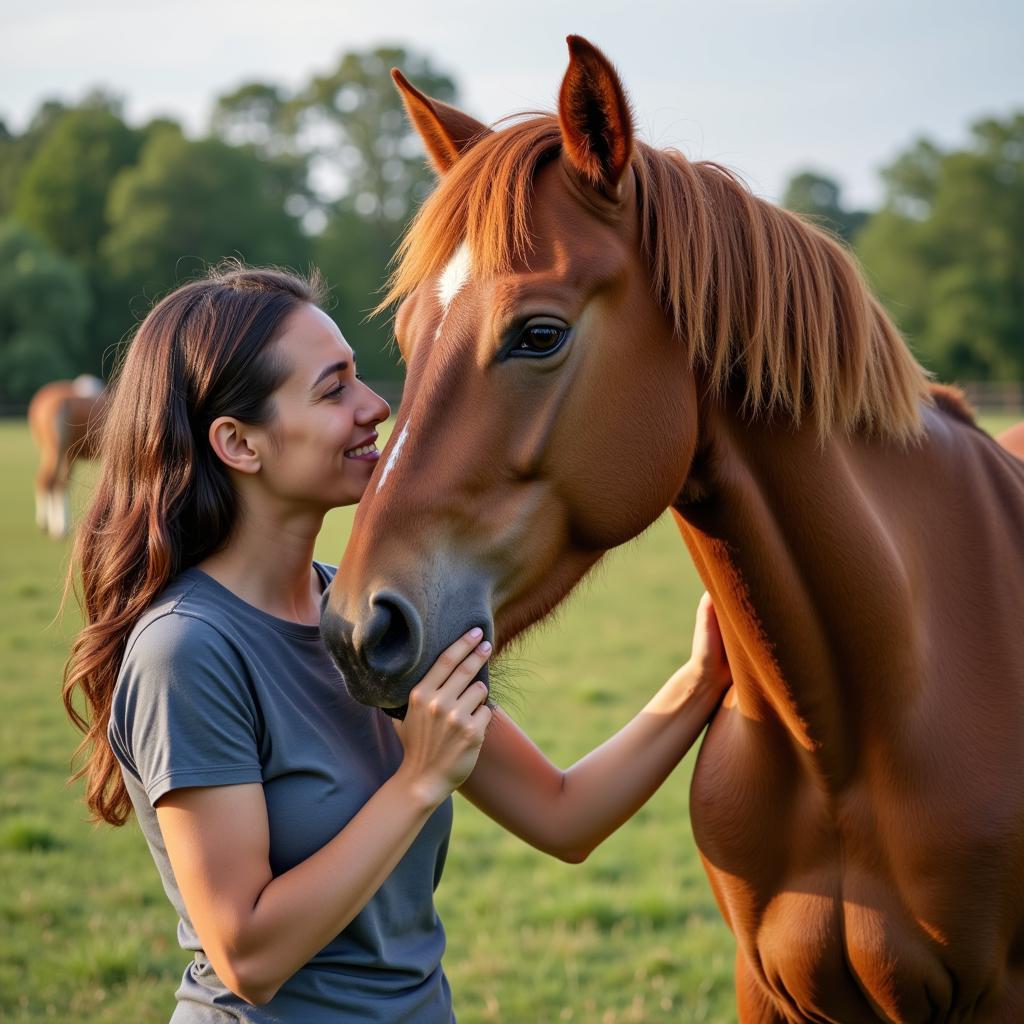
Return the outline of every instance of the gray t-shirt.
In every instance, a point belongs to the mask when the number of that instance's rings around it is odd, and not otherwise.
[[[179,916],[178,937],[182,948],[195,952],[178,990],[174,1024],[239,1021],[280,1024],[356,1023],[450,1024],[453,1019],[449,986],[440,965],[446,939],[431,898],[443,868],[451,826],[451,800],[446,801],[431,817],[389,878],[352,922],[261,1007],[251,1007],[223,986],[204,955],[173,876],[153,805],[174,788],[261,782],[269,819],[271,869],[278,876],[314,853],[335,836],[400,765],[403,751],[387,715],[352,701],[315,628],[280,619],[254,608],[196,568],[182,573],[145,612],[131,633],[115,689],[108,735],[139,821],[169,897]],[[334,570],[315,565],[326,586]]]

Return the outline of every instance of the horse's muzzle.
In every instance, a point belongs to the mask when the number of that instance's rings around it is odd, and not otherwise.
[[[410,691],[426,674],[442,652],[475,625],[483,629],[485,638],[494,641],[489,602],[484,599],[487,588],[478,580],[464,579],[458,587],[450,581],[424,580],[424,590],[437,596],[428,605],[422,593],[412,594],[394,585],[373,590],[368,598],[358,597],[345,603],[353,609],[344,615],[334,607],[344,595],[331,592],[339,585],[337,578],[325,596],[321,616],[321,634],[353,698],[361,703],[379,707],[396,717],[403,717]],[[488,684],[487,665],[477,675]]]

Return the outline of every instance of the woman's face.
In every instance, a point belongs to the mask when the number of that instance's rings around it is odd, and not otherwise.
[[[265,484],[279,499],[328,508],[351,504],[360,500],[378,458],[375,426],[390,416],[389,404],[357,378],[354,353],[331,318],[317,307],[306,304],[287,318],[283,332],[274,343],[291,373],[273,395],[275,413],[267,428],[268,443],[262,445],[260,474]]]

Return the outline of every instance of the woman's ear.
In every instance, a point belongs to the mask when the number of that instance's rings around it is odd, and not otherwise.
[[[253,443],[247,426],[235,418],[223,416],[214,420],[209,429],[208,436],[211,447],[219,459],[229,468],[245,474],[256,474],[261,468],[262,464],[260,456]]]

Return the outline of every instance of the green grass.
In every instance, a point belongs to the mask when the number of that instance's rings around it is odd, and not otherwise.
[[[35,456],[23,424],[0,421],[0,464],[5,470],[0,516],[0,903],[0,1020],[13,1024],[51,1020],[100,1024],[161,1024],[173,1012],[173,993],[187,956],[176,945],[175,919],[135,824],[118,830],[87,824],[79,787],[66,787],[69,756],[77,741],[59,702],[60,675],[69,637],[78,622],[73,609],[63,623],[55,620],[69,546],[47,540],[34,529],[31,485]],[[457,800],[455,834],[437,902],[450,939],[446,962],[461,1024],[580,1022],[733,1022],[732,939],[718,915],[690,835],[687,804],[691,756],[646,807],[582,865],[568,866],[546,858],[504,832],[464,802]],[[517,689],[516,718],[554,761],[568,765],[628,719],[687,654],[700,586],[672,523],[663,519],[637,542],[613,554],[552,625],[532,635],[510,665]],[[337,562],[351,521],[351,509],[330,516],[317,556]],[[80,504],[93,476],[81,473],[74,502]],[[1012,420],[985,422],[1000,430]]]

